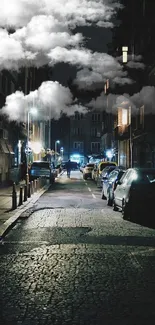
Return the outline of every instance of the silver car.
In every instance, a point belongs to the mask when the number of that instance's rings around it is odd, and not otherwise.
[[[152,208],[154,208],[155,194],[155,169],[141,168],[129,168],[118,182],[114,194],[113,209],[116,211],[121,208],[124,219],[129,219],[133,216],[141,217],[141,212],[146,211],[149,207],[150,213]],[[148,217],[152,214],[149,213]]]

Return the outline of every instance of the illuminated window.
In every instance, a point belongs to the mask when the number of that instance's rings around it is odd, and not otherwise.
[[[128,111],[127,109],[119,108],[118,109],[118,126],[120,126],[127,125],[128,123]]]
[[[123,63],[127,63],[128,51],[128,47],[127,46],[123,46],[122,49]]]

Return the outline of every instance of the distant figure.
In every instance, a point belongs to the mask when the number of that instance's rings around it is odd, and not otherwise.
[[[71,167],[71,162],[69,159],[67,163],[66,163],[67,177],[69,177],[70,179]]]

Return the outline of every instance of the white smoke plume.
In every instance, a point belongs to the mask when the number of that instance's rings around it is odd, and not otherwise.
[[[57,47],[50,51],[49,56],[51,60],[49,65],[53,65],[56,63],[60,62],[68,63],[71,65],[75,65],[82,69],[77,72],[77,76],[74,82],[80,88],[86,88],[88,89],[100,87],[101,83],[108,78],[112,78],[114,83],[119,83],[123,84],[128,83],[128,84],[132,82],[129,78],[124,78],[127,74],[127,72],[124,72],[122,67],[116,59],[107,54],[103,53],[93,52],[89,50],[85,50],[84,48],[80,49],[71,49],[69,50],[65,48]]]
[[[142,61],[142,57],[141,55],[129,54],[128,53],[127,59],[127,63],[125,63],[125,66],[132,69],[142,69],[142,71],[145,67],[144,63],[142,62],[140,61]],[[119,56],[121,57],[116,57],[116,60],[121,63],[123,62],[123,56]]]
[[[15,29],[27,25],[34,16],[43,15],[47,16],[52,15],[58,18],[61,23],[62,21],[64,25],[68,24],[70,26],[81,25],[86,25],[90,23],[97,23],[101,22],[108,23],[114,14],[117,8],[121,8],[120,2],[112,0],[100,0],[96,1],[80,0],[56,0],[58,1],[44,0],[1,0],[0,5],[0,18],[1,26],[6,27],[11,27]]]
[[[70,91],[69,88],[63,86],[57,82],[50,81],[46,81],[48,82],[43,82],[39,88],[25,96],[23,92],[17,91],[11,95],[7,96],[5,106],[1,109],[1,114],[7,114],[10,120],[15,120],[19,122],[25,122],[28,115],[28,111],[31,111],[31,107],[36,107],[38,111],[38,117],[44,120],[49,120],[49,115],[50,118],[59,119],[63,112],[69,116],[74,115],[75,111],[78,111],[83,113],[87,113],[87,108],[81,105],[78,105],[76,100],[74,100]]]
[[[118,107],[128,108],[130,105],[132,109],[132,113],[135,114],[137,113],[139,108],[144,105],[145,109],[145,111],[144,109],[145,114],[155,114],[155,87],[151,86],[145,86],[147,87],[143,87],[141,91],[131,96],[128,94],[119,95],[115,94],[110,94],[106,96],[104,92],[101,93],[96,99],[92,99],[87,105],[87,107],[91,107],[93,109],[99,109],[103,111],[114,113],[117,112]]]
[[[73,36],[72,31],[76,26],[89,26],[93,24],[99,27],[112,27],[111,19],[118,9],[122,7],[119,1],[109,0],[94,0],[90,1],[86,0],[59,0],[55,1],[47,0],[1,0],[0,5],[0,39],[1,43],[0,58],[0,70],[5,69],[17,70],[21,67],[26,66],[33,66],[40,67],[46,64],[53,65],[57,63],[64,62],[81,67],[81,72],[79,72],[75,81],[80,88],[86,87],[90,88],[94,86],[96,81],[96,87],[98,87],[98,80],[103,81],[111,76],[116,83],[129,83],[128,78],[124,79],[122,68],[120,63],[109,55],[98,53],[93,53],[84,47],[85,41],[83,35],[78,33]],[[15,29],[11,34],[5,29],[9,28]],[[87,78],[85,68],[87,68]],[[91,68],[92,72],[88,70]]]

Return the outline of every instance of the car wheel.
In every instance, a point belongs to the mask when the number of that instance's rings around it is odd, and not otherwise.
[[[122,213],[123,219],[128,220],[130,219],[131,213],[131,204],[129,202],[127,203],[124,201],[123,200],[122,207]]]
[[[113,202],[113,211],[118,211],[118,208],[114,200]]]
[[[101,195],[101,199],[105,200],[106,198],[104,194],[104,190],[102,189]]]
[[[109,192],[107,195],[107,204],[108,206],[112,206],[113,201],[112,200]]]

